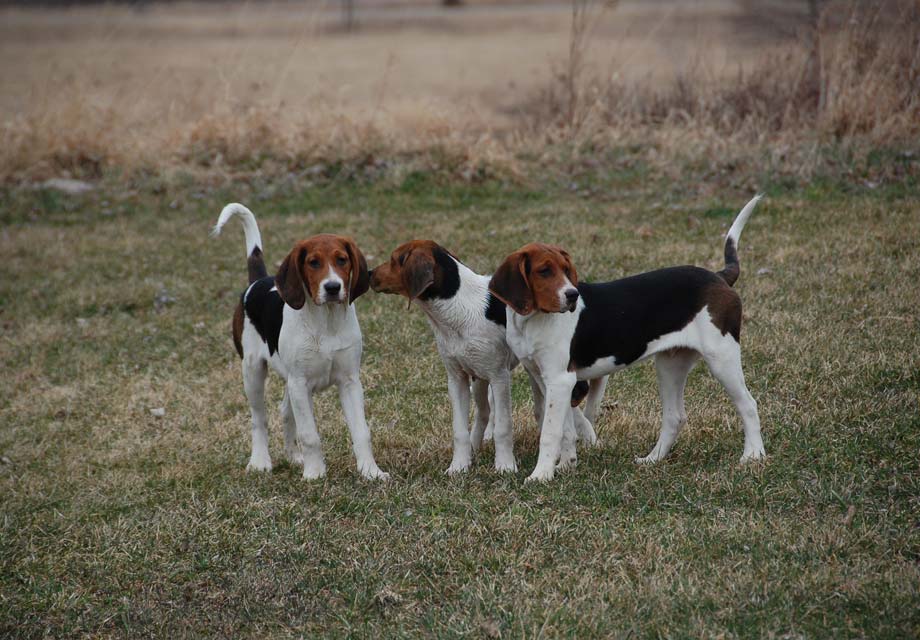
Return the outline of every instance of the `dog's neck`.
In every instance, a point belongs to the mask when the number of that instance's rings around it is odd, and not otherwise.
[[[446,334],[465,334],[478,323],[486,322],[485,313],[488,302],[488,287],[489,277],[477,274],[455,259],[450,258],[456,265],[459,278],[459,287],[454,294],[447,298],[433,297],[426,300],[416,300],[428,318],[433,330]]]
[[[353,311],[352,305],[345,302],[329,303],[318,305],[309,296],[304,305],[298,312],[298,319],[314,333],[320,333],[324,335],[334,335],[345,326],[349,313]]]
[[[519,314],[507,306],[507,316],[508,326],[522,334],[528,331],[543,331],[549,328],[557,327],[561,329],[573,330],[581,313],[585,307],[583,300],[579,298],[574,311],[567,311],[559,313],[552,313],[536,310],[526,315]]]

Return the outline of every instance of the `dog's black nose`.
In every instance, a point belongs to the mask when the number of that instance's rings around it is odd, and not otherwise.
[[[341,289],[341,283],[335,282],[329,282],[324,285],[325,292],[330,295],[338,295]]]
[[[567,302],[571,305],[577,301],[579,297],[579,293],[577,289],[572,288],[565,290],[565,295]]]

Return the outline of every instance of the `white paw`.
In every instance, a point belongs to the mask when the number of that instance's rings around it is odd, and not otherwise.
[[[500,473],[504,473],[508,472],[513,473],[517,471],[517,466],[515,461],[513,457],[509,459],[503,459],[497,456],[495,462],[495,467],[496,471]]]
[[[326,473],[326,468],[325,463],[321,462],[320,463],[304,464],[303,479],[308,480],[316,480],[325,477]]]
[[[750,449],[745,449],[740,461],[742,464],[750,462],[762,461],[767,457],[762,446],[758,447],[753,447]]]
[[[540,482],[547,482],[552,480],[554,476],[554,468],[544,469],[536,468],[532,473],[525,481],[525,483]]]
[[[634,460],[636,464],[642,464],[649,465],[658,463],[661,459],[654,450],[653,452],[646,456],[642,457],[636,457]]]
[[[597,444],[597,437],[592,425],[583,415],[576,415],[576,431],[577,439],[585,445],[588,446],[593,446]]]
[[[491,441],[493,438],[493,429],[490,423],[490,426],[486,428],[482,439],[484,443],[485,442]]]
[[[376,462],[372,461],[358,465],[358,471],[365,480],[381,480],[386,481],[390,479],[390,474],[385,471],[381,471]]]
[[[257,454],[254,451],[246,467],[247,472],[266,472],[271,471],[272,467],[271,459],[267,453]]]
[[[469,470],[471,463],[469,460],[453,460],[451,466],[446,470],[446,474],[450,476],[465,472]]]
[[[556,466],[556,471],[561,471],[575,466],[577,462],[577,457],[574,455],[567,455],[563,454],[560,459]]]
[[[300,466],[302,467],[304,464],[304,460],[302,452],[298,449],[289,449],[285,448],[285,457],[290,464]]]

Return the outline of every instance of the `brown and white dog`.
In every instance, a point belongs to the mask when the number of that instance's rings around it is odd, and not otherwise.
[[[508,256],[490,280],[489,291],[507,304],[507,341],[517,358],[543,388],[546,404],[538,462],[529,480],[551,480],[560,457],[560,445],[572,414],[567,410],[574,385],[580,380],[595,380],[654,355],[663,409],[662,427],[658,442],[649,454],[636,462],[657,462],[666,456],[686,420],[684,389],[689,372],[701,357],[728,393],[743,421],[745,441],[742,462],[765,457],[756,403],[745,385],[739,344],[742,316],[740,296],[731,288],[741,272],[737,249],[740,234],[761,196],[756,196],[743,208],[731,226],[725,241],[725,269],[715,273],[693,266],[667,268],[604,283],[580,283],[570,256],[557,246],[530,243]]]
[[[268,276],[263,259],[261,236],[253,213],[243,205],[232,203],[223,209],[211,235],[217,235],[232,216],[238,216],[244,228],[248,266],[249,286],[242,295],[233,318],[233,340],[242,361],[244,388],[252,413],[252,450],[247,470],[266,471],[273,467],[269,453],[264,388],[268,367],[273,368],[286,382],[281,408],[285,438],[285,454],[292,463],[303,465],[303,478],[310,479],[324,477],[326,468],[313,410],[313,394],[332,385],[338,386],[342,409],[350,432],[358,470],[365,478],[386,480],[389,476],[377,466],[372,452],[370,432],[365,418],[363,393],[359,372],[362,349],[362,337],[353,303],[368,287],[368,272],[365,258],[351,238],[326,234],[313,236],[296,244],[274,277]]]
[[[448,250],[431,240],[414,240],[396,247],[389,260],[372,270],[370,285],[377,292],[401,295],[418,305],[426,315],[435,337],[437,348],[448,374],[448,390],[452,407],[453,459],[446,473],[451,474],[467,470],[482,441],[487,424],[494,423],[495,467],[498,471],[515,471],[517,467],[513,452],[511,416],[511,371],[518,363],[506,340],[506,305],[488,292],[490,278],[473,272]],[[592,427],[577,408],[573,423],[583,441],[593,443],[596,439]],[[537,423],[542,421],[543,400],[540,389],[531,378]],[[566,442],[566,455],[575,460],[575,438],[569,433]],[[476,410],[472,430],[468,424],[471,388]]]

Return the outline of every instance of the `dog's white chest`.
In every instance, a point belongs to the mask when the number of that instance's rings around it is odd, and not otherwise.
[[[342,373],[358,368],[362,343],[360,330],[354,310],[350,308],[325,310],[321,309],[319,313],[305,314],[286,307],[279,343],[279,350],[288,371],[301,371],[314,389],[323,389],[335,383]]]
[[[548,314],[538,313],[527,316],[520,316],[509,308],[507,312],[507,341],[514,354],[528,370],[535,372],[547,367],[554,368],[561,366],[563,371],[568,367],[569,354],[571,341],[583,305],[580,301],[574,312]]]

